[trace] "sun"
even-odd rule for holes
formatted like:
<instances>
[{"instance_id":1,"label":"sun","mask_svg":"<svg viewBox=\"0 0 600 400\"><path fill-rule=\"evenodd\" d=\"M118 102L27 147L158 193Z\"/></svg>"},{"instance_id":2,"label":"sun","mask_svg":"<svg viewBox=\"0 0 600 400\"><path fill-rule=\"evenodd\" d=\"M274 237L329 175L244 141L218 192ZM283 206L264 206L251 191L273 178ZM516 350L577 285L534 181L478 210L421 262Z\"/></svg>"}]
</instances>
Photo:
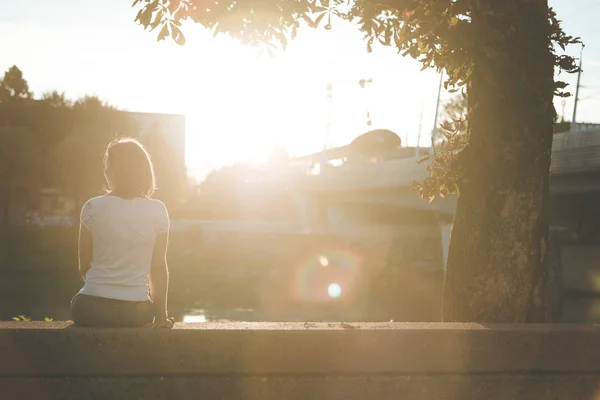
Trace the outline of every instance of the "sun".
<instances>
[{"instance_id":1,"label":"sun","mask_svg":"<svg viewBox=\"0 0 600 400\"><path fill-rule=\"evenodd\" d=\"M408 113L415 125L420 106L414 97L399 96L387 87L391 84L386 80L385 60L366 54L362 37L355 27L347 26L326 31L304 30L290 43L285 51L278 51L274 57L225 37L205 39L202 52L197 51L200 45L187 47L193 56L192 68L187 68L189 83L182 98L187 119L187 163L190 170L198 174L207 173L210 169L240 161L255 162L264 161L275 146L283 147L292 156L306 154L320 150L327 146L342 146L370 128L382 128L397 130L394 126L403 126L408 119L401 114ZM406 91L418 94L423 91L421 82L407 77L399 83ZM363 87L359 85L360 79L374 82ZM328 97L327 86L332 86L332 95ZM395 68L391 73L400 76ZM397 132L404 139L405 132ZM370 118L372 125L366 124Z\"/></svg>"},{"instance_id":2,"label":"sun","mask_svg":"<svg viewBox=\"0 0 600 400\"><path fill-rule=\"evenodd\" d=\"M260 53L255 49L232 42L224 46L217 58L212 59L210 64L203 67L202 75L193 83L194 90L189 95L187 116L188 124L188 165L208 164L223 165L239 161L263 162L275 146L283 146L289 153L298 155L313 151L323 146L327 130L328 102L326 95L326 78L320 74L318 64L311 68L310 60L299 56L291 57L287 52L273 57Z\"/></svg>"}]
</instances>

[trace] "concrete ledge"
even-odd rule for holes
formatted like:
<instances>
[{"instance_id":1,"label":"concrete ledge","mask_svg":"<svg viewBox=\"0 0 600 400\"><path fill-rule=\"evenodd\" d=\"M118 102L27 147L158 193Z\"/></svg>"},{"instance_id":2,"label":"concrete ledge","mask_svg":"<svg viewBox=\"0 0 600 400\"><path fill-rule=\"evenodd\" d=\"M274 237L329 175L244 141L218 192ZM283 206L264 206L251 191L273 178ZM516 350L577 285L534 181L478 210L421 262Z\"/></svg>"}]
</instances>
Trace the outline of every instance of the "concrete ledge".
<instances>
[{"instance_id":1,"label":"concrete ledge","mask_svg":"<svg viewBox=\"0 0 600 400\"><path fill-rule=\"evenodd\" d=\"M345 325L335 324L269 323L179 324L171 331L154 331L142 329L91 329L75 328L63 323L8 323L0 324L0 376L103 375L259 374L423 374L474 373L600 373L600 326L554 325L514 325L484 326L476 324L378 324L356 323Z\"/></svg>"},{"instance_id":2,"label":"concrete ledge","mask_svg":"<svg viewBox=\"0 0 600 400\"><path fill-rule=\"evenodd\" d=\"M75 400L89 399L124 400L197 400L217 399L228 400L374 400L386 399L405 400L597 400L599 394L598 377L589 375L573 377L562 375L535 376L515 375L484 376L480 375L442 375L438 376L302 376L298 377L280 376L267 377L253 376L230 377L224 376L170 377L161 378L143 377L118 378L114 377L76 378L55 377L38 379L30 378L0 378L1 398L5 400Z\"/></svg>"},{"instance_id":3,"label":"concrete ledge","mask_svg":"<svg viewBox=\"0 0 600 400\"><path fill-rule=\"evenodd\" d=\"M16 395L15 399L40 398L174 399L178 398L275 399L383 398L422 399L593 399L600 395L600 326L562 325L506 325L393 323L387 324L356 323L346 324L259 323L179 324L171 331L156 331L141 329L88 329L71 327L68 323L8 323L0 323L0 392Z\"/></svg>"}]
</instances>

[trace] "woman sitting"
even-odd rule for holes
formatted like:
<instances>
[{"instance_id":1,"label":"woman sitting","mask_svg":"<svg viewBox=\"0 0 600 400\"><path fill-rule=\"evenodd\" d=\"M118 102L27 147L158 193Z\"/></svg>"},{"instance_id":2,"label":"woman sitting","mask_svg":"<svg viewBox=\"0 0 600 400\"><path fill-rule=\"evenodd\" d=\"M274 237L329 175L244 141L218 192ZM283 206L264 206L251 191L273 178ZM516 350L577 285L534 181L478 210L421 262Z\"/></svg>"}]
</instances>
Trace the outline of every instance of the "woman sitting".
<instances>
[{"instance_id":1,"label":"woman sitting","mask_svg":"<svg viewBox=\"0 0 600 400\"><path fill-rule=\"evenodd\" d=\"M71 314L75 325L93 327L141 327L170 328L174 325L167 312L168 272L166 257L170 221L166 207L161 201L151 198L155 188L155 177L150 157L142 145L134 139L119 139L109 144L104 157L104 173L108 189L105 195L93 198L82 207L79 240L79 271L85 282L84 286L71 302Z\"/></svg>"}]
</instances>

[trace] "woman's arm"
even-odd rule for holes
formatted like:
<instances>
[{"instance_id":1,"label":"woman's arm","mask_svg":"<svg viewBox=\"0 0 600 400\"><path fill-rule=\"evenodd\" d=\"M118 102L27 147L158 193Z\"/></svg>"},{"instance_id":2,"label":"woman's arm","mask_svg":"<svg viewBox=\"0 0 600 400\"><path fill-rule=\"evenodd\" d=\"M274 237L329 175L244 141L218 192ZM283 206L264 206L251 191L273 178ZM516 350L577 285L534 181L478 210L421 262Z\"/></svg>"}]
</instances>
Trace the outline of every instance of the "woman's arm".
<instances>
[{"instance_id":1,"label":"woman's arm","mask_svg":"<svg viewBox=\"0 0 600 400\"><path fill-rule=\"evenodd\" d=\"M150 294L154 305L155 315L155 325L160 325L161 322L166 322L168 317L167 308L167 299L169 276L166 256L169 236L168 232L158 234L156 240L154 248L151 267L149 276L150 290Z\"/></svg>"},{"instance_id":2,"label":"woman's arm","mask_svg":"<svg viewBox=\"0 0 600 400\"><path fill-rule=\"evenodd\" d=\"M91 267L91 263L93 251L93 247L92 236L91 232L82 224L80 224L78 244L78 254L79 270L80 274L85 282L86 275Z\"/></svg>"}]
</instances>

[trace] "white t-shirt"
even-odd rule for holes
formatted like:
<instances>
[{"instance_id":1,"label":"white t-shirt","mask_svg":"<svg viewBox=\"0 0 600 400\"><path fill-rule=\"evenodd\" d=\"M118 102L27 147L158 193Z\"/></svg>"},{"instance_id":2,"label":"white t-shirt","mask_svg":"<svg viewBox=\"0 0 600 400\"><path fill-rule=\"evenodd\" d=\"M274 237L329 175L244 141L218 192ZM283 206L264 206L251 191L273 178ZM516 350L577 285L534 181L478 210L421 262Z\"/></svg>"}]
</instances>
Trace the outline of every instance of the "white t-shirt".
<instances>
[{"instance_id":1,"label":"white t-shirt","mask_svg":"<svg viewBox=\"0 0 600 400\"><path fill-rule=\"evenodd\" d=\"M149 299L149 274L155 242L158 234L169 232L169 217L166 207L161 201L148 198L123 199L119 197L107 195L93 198L84 205L81 212L81 224L91 232L93 244L91 267L86 276L86 282L80 293L93 296L132 301L144 301Z\"/></svg>"}]
</instances>

